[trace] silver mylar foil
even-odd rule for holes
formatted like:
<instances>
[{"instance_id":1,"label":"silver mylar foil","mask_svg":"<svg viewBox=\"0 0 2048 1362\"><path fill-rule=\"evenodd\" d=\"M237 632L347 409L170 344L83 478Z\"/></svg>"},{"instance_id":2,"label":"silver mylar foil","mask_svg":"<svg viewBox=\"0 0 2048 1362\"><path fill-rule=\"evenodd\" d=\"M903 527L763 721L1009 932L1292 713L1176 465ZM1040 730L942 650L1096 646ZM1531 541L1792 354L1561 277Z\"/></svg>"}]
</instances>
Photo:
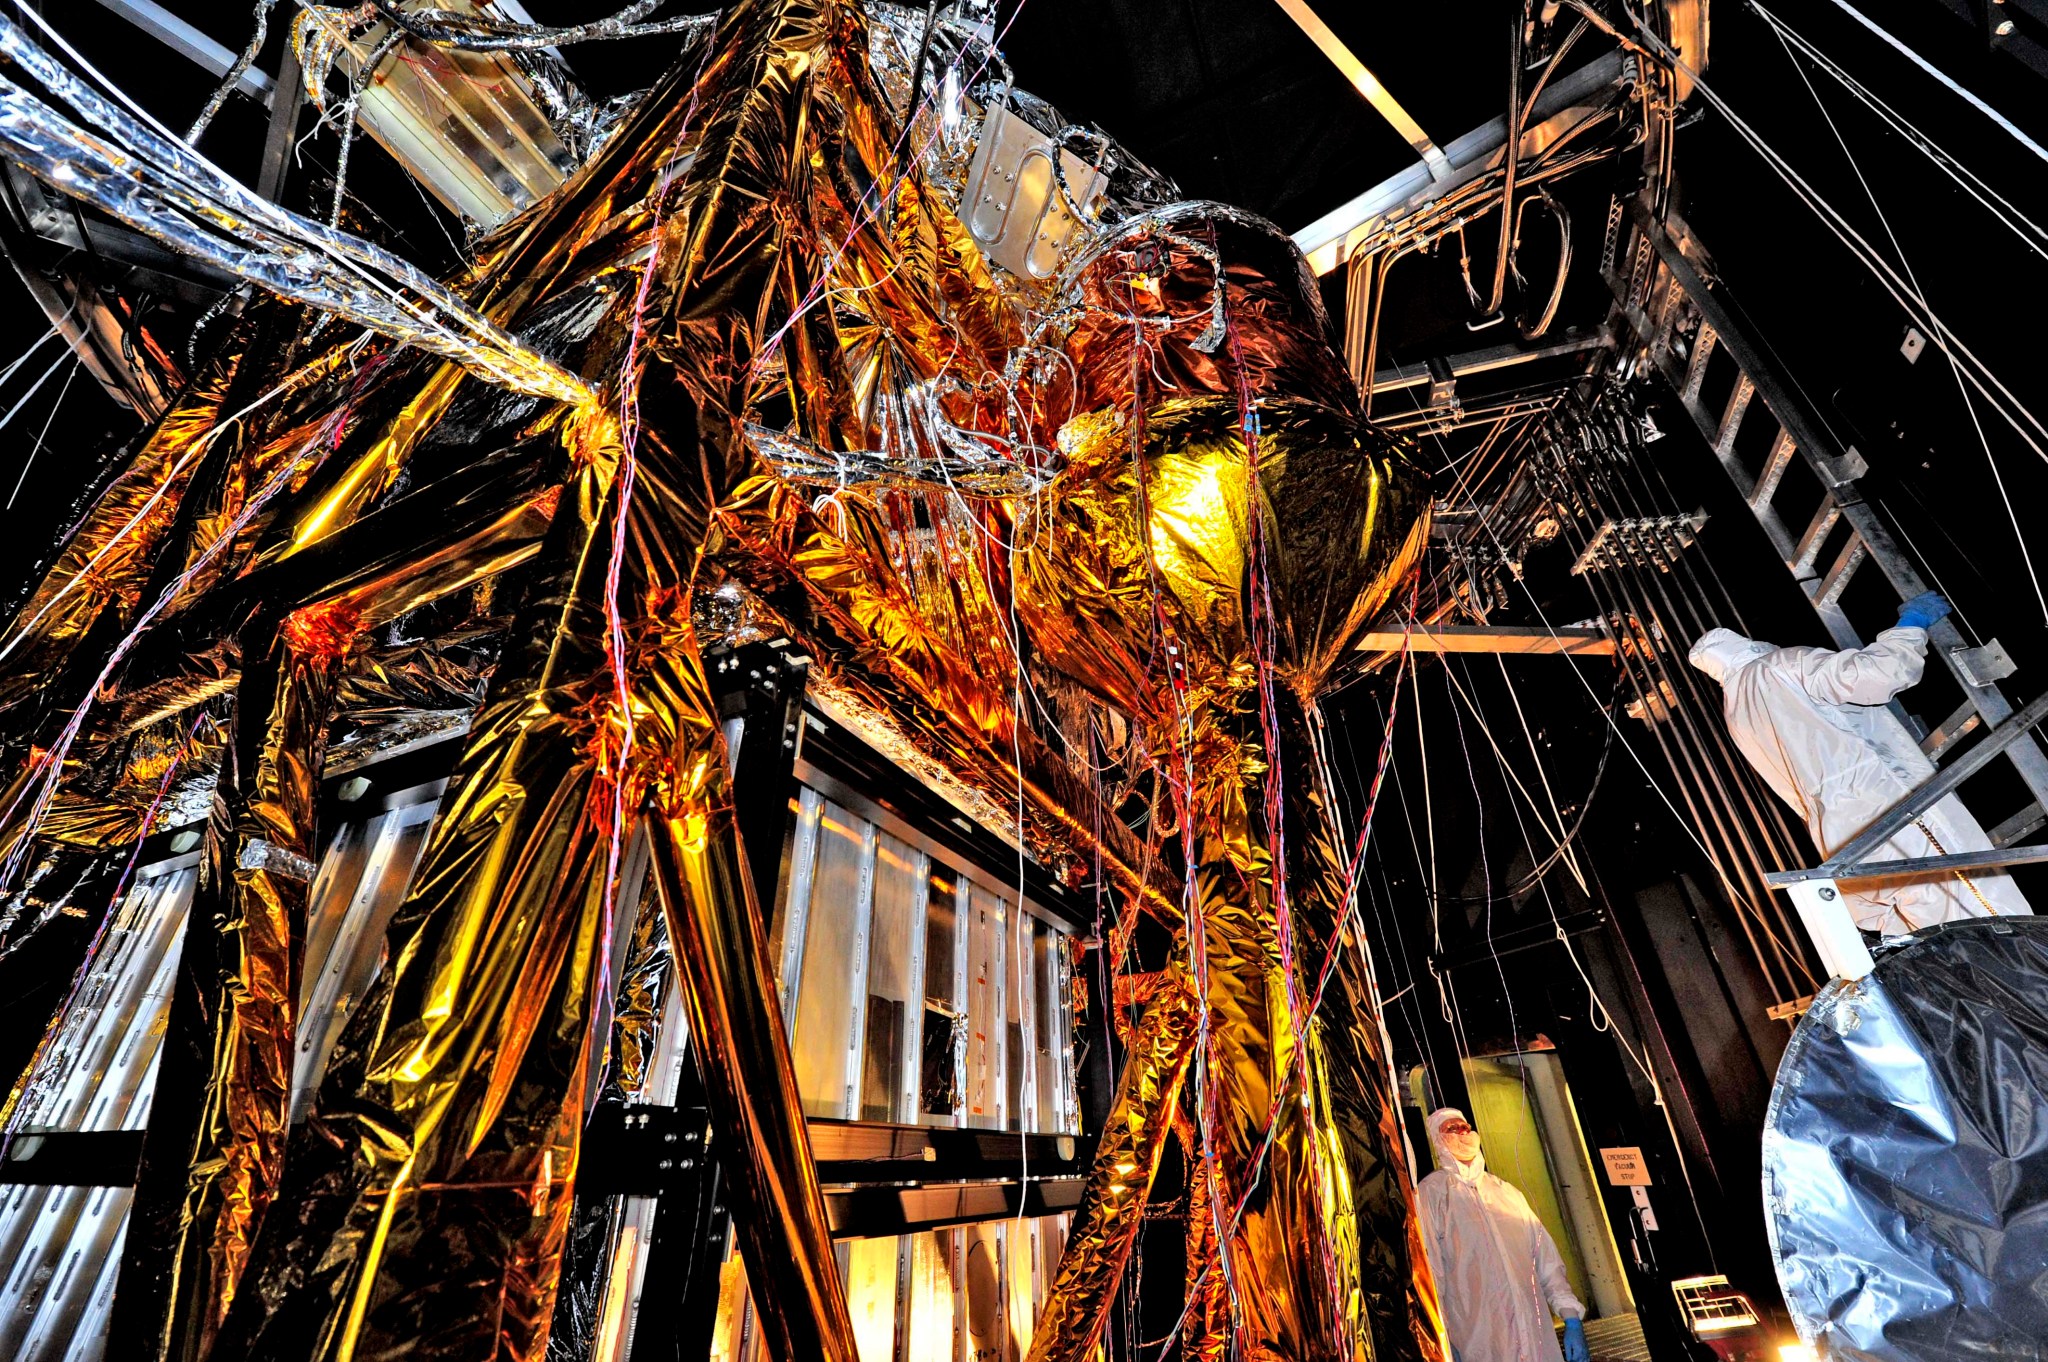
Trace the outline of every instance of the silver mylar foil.
<instances>
[{"instance_id":1,"label":"silver mylar foil","mask_svg":"<svg viewBox=\"0 0 2048 1362\"><path fill-rule=\"evenodd\" d=\"M579 379L511 336L421 270L376 246L266 202L168 133L117 107L29 39L19 26L0 16L0 54L98 130L89 132L13 80L0 75L0 151L55 189L94 206L171 248L196 256L283 297L318 308L461 364L488 382L529 394L578 403L589 395Z\"/></svg>"},{"instance_id":2,"label":"silver mylar foil","mask_svg":"<svg viewBox=\"0 0 2048 1362\"><path fill-rule=\"evenodd\" d=\"M1880 958L1873 973L1860 981L1829 983L1798 1027L1780 1067L1763 1135L1766 1216L1779 1278L1797 1329L1841 1362L1947 1362L1958 1358L2048 1359L2048 920L1998 917L1935 928Z\"/></svg>"}]
</instances>

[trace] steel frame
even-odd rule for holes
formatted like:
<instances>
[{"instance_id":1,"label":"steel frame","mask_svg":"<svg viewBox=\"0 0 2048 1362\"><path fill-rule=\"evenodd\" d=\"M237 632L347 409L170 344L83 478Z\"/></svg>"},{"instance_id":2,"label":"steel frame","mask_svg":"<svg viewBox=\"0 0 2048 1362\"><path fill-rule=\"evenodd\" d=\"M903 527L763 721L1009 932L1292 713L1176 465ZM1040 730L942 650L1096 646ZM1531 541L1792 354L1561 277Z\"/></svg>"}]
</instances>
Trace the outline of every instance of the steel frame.
<instances>
[{"instance_id":1,"label":"steel frame","mask_svg":"<svg viewBox=\"0 0 2048 1362\"><path fill-rule=\"evenodd\" d=\"M1928 590L1927 582L1900 547L1886 518L1863 496L1858 480L1867 467L1853 447L1841 447L1768 351L1751 336L1708 284L1698 262L1707 258L1697 239L1675 213L1657 221L1640 203L1635 207L1636 247L1620 256L1633 262L1629 281L1607 272L1621 320L1633 331L1647 359L1668 381L1835 643L1849 649L1865 642L1841 607L1842 591L1867 562L1875 566L1901 602ZM2014 716L2015 708L1999 686L1996 643L1969 648L1953 623L1944 619L1929 629L1931 647L1966 696L1966 711L1953 715L1928 736L1924 749L1938 755L1973 725L1996 727ZM2031 794L2034 803L1992 831L1994 843L2007 846L2048 820L2048 756L2030 732L2021 732L2000 749ZM1781 477L1796 453L1824 488L1820 506L1802 533L1795 537L1773 503ZM1736 436L1759 405L1778 427L1760 475L1752 478L1735 453ZM1709 411L1700 400L1709 361L1716 348L1728 354L1739 370L1734 390L1720 412ZM1839 525L1849 532L1824 569L1820 562ZM1688 350L1680 351L1674 343L1689 321L1697 324ZM1642 303L1665 295L1654 319Z\"/></svg>"}]
</instances>

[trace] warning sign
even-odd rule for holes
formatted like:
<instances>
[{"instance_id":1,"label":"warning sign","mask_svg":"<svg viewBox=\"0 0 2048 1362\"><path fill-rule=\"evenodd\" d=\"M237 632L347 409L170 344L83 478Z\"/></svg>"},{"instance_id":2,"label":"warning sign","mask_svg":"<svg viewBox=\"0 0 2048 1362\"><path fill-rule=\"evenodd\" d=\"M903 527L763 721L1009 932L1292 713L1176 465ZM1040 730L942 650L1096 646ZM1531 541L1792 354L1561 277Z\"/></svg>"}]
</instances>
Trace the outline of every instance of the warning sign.
<instances>
[{"instance_id":1,"label":"warning sign","mask_svg":"<svg viewBox=\"0 0 2048 1362\"><path fill-rule=\"evenodd\" d=\"M1600 1153L1610 1184L1615 1186L1646 1187L1652 1182L1640 1147L1602 1147Z\"/></svg>"}]
</instances>

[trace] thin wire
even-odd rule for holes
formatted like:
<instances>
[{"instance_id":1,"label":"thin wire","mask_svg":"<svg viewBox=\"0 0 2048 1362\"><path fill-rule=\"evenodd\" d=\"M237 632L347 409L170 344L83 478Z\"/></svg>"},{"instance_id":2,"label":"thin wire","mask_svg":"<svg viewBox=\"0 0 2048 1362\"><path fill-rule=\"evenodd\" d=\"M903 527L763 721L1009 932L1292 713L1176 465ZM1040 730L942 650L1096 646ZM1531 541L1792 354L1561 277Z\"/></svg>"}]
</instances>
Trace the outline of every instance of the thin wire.
<instances>
[{"instance_id":1,"label":"thin wire","mask_svg":"<svg viewBox=\"0 0 2048 1362\"><path fill-rule=\"evenodd\" d=\"M1267 1115L1265 1131L1249 1179L1235 1202L1227 1234L1220 1221L1220 1209L1212 1196L1211 1204L1219 1246L1217 1264L1222 1268L1226 1290L1234 1303L1235 1286L1224 1245L1236 1230L1263 1178L1267 1157L1277 1136L1282 1108L1294 1100L1288 1093L1303 1063L1307 1050L1297 1047L1286 1073L1274 1086L1276 1097ZM1395 733L1391 722L1383 733L1377 772L1362 820L1357 844L1350 858L1335 920L1340 925L1348 917L1357 922L1355 897L1370 848L1370 835L1379 794L1392 761ZM1345 942L1341 926L1333 932L1319 973L1317 985L1306 1009L1311 1021L1319 1010ZM1207 1264L1189 1285L1183 1309L1161 1344L1161 1362L1177 1340L1212 1266ZM1411 656L1408 637L1404 634L1401 663L1405 669ZM1398 699L1399 676L1394 690Z\"/></svg>"},{"instance_id":2,"label":"thin wire","mask_svg":"<svg viewBox=\"0 0 2048 1362\"><path fill-rule=\"evenodd\" d=\"M2021 130L2001 113L1934 66L1918 53L1843 0L1833 0L1837 7L1947 88L1973 106L2043 160L2048 160L2048 150Z\"/></svg>"},{"instance_id":3,"label":"thin wire","mask_svg":"<svg viewBox=\"0 0 2048 1362\"><path fill-rule=\"evenodd\" d=\"M1971 362L1969 379L2039 457L2048 462L2048 449L2026 426L2048 439L2048 429L1950 328L1855 228L1739 115L1733 108L1638 17L1636 22L1646 39L1660 50L1661 57L1692 79L1696 86L1787 185L1807 204L1845 247L1863 264L1900 306L1921 322L1945 351L1951 346Z\"/></svg>"},{"instance_id":4,"label":"thin wire","mask_svg":"<svg viewBox=\"0 0 2048 1362\"><path fill-rule=\"evenodd\" d=\"M65 353L56 358L23 395L0 418L0 429L4 429L58 370L66 361L76 359L76 354L68 349Z\"/></svg>"},{"instance_id":5,"label":"thin wire","mask_svg":"<svg viewBox=\"0 0 2048 1362\"><path fill-rule=\"evenodd\" d=\"M1955 355L1946 344L1940 345L1950 367L2014 531L2044 622L2048 622L2048 599L2035 566L2028 536L2022 531L2006 483ZM1777 34L1791 66L1800 77L1836 141L1892 245L1908 282L1924 300L1924 292L1892 225L1855 156L1850 151L1834 117L1820 97L1783 33Z\"/></svg>"},{"instance_id":6,"label":"thin wire","mask_svg":"<svg viewBox=\"0 0 2048 1362\"><path fill-rule=\"evenodd\" d=\"M108 682L160 616L176 600L190 581L237 543L239 534L317 453L323 458L339 441L364 385L377 366L374 362L359 372L347 401L250 496L234 518L138 618L115 647L52 746L40 781L24 783L0 819L10 820L23 799L30 799L25 831L0 863L0 889L16 884L33 838L56 794L66 758ZM213 441L266 403L294 387L310 370L303 370L288 377L195 441L189 457L196 457L212 446ZM368 342L367 333L357 345Z\"/></svg>"},{"instance_id":7,"label":"thin wire","mask_svg":"<svg viewBox=\"0 0 2048 1362\"><path fill-rule=\"evenodd\" d=\"M1966 634L1974 641L1982 640L1986 635L1977 629L1955 597L1950 593L1933 563L1918 546L1902 520L1890 511L1883 498L1875 498L1878 507L1898 532L1928 578L1934 582L1936 588L1951 605L1957 618ZM1947 536L1937 524L1937 530Z\"/></svg>"},{"instance_id":8,"label":"thin wire","mask_svg":"<svg viewBox=\"0 0 2048 1362\"><path fill-rule=\"evenodd\" d=\"M74 380L83 367L83 360L73 355L77 361L67 376L14 485L4 509L11 510L28 473L45 442L49 432Z\"/></svg>"},{"instance_id":9,"label":"thin wire","mask_svg":"<svg viewBox=\"0 0 2048 1362\"><path fill-rule=\"evenodd\" d=\"M1453 688L1466 709L1479 725L1491 749L1501 763L1504 773L1538 820L1546 835L1555 838L1559 850L1564 850L1566 845L1565 829L1563 819L1559 816L1555 829L1538 806L1526 785L1507 763L1506 758L1474 700L1462 684L1458 682L1450 667L1446 664L1447 698ZM1575 879L1583 891L1587 886L1586 877L1573 858L1567 855L1566 859ZM1555 810L1555 801L1553 796L1550 802ZM1547 782L1545 777L1545 791L1549 794ZM1537 762L1538 770L1541 775L1541 763ZM1460 720L1460 729L1462 741L1462 721ZM1527 730L1525 720L1524 725L1525 734Z\"/></svg>"},{"instance_id":10,"label":"thin wire","mask_svg":"<svg viewBox=\"0 0 2048 1362\"><path fill-rule=\"evenodd\" d=\"M1461 718L1455 705L1448 705L1460 743L1460 750L1472 791L1477 831L1476 842L1481 878L1481 891L1488 896L1483 908L1483 936L1499 980L1508 1015L1509 1044L1516 1057L1522 1053L1517 1014L1513 995L1494 938L1492 880L1487 842L1484 800L1480 789ZM1442 670L1446 681L1447 700L1454 681L1452 667L1447 663ZM1495 751L1506 771L1505 759L1496 747Z\"/></svg>"},{"instance_id":11,"label":"thin wire","mask_svg":"<svg viewBox=\"0 0 2048 1362\"><path fill-rule=\"evenodd\" d=\"M0 370L0 384L4 384L30 358L45 344L61 334L60 326L52 326L49 330L28 346L26 350ZM68 321L75 309L75 303L66 312L62 320Z\"/></svg>"},{"instance_id":12,"label":"thin wire","mask_svg":"<svg viewBox=\"0 0 2048 1362\"><path fill-rule=\"evenodd\" d=\"M1555 901L1547 882L1539 882L1544 902L1551 920L1556 940L1561 944L1587 992L1589 1005L1588 1020L1594 1031L1610 1034L1650 1086L1658 1106L1663 1107L1661 1087L1645 1056L1639 1055L1615 1022L1613 1013L1588 975L1558 914ZM1688 1199L1708 1249L1710 1265L1716 1266L1712 1237L1706 1233L1706 1222L1688 1171L1684 1179ZM1510 803L1528 855L1534 860L1534 849L1519 810ZM1669 1110L1664 1108L1667 1127L1677 1150L1677 1135ZM1682 1169L1684 1155L1679 1151Z\"/></svg>"},{"instance_id":13,"label":"thin wire","mask_svg":"<svg viewBox=\"0 0 2048 1362\"><path fill-rule=\"evenodd\" d=\"M1824 71L1903 137L1974 198L2031 249L2048 259L2048 230L2032 220L1904 115L1898 112L1778 16L1756 3L1751 6L1776 32L1781 40L1795 45Z\"/></svg>"}]
</instances>

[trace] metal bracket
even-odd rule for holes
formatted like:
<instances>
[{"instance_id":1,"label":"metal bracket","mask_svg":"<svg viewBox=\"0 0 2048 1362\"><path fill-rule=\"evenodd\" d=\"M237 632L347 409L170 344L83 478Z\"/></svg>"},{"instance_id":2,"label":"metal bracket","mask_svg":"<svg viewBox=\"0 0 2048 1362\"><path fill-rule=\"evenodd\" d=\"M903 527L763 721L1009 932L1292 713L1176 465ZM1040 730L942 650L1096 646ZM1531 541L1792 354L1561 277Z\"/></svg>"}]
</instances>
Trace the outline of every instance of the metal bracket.
<instances>
[{"instance_id":1,"label":"metal bracket","mask_svg":"<svg viewBox=\"0 0 2048 1362\"><path fill-rule=\"evenodd\" d=\"M1874 962L1835 882L1831 880L1805 880L1785 887L1824 966L1833 977L1852 980L1864 977L1874 968Z\"/></svg>"},{"instance_id":2,"label":"metal bracket","mask_svg":"<svg viewBox=\"0 0 2048 1362\"><path fill-rule=\"evenodd\" d=\"M1986 687L2013 674L2018 669L2016 664L1998 640L1994 638L1979 647L1952 649L1950 655L1956 669L1971 686Z\"/></svg>"},{"instance_id":3,"label":"metal bracket","mask_svg":"<svg viewBox=\"0 0 2048 1362\"><path fill-rule=\"evenodd\" d=\"M1866 474L1869 467L1867 461L1854 446L1848 446L1839 457L1822 453L1817 456L1816 461L1822 468L1832 487L1837 489L1851 486Z\"/></svg>"}]
</instances>

